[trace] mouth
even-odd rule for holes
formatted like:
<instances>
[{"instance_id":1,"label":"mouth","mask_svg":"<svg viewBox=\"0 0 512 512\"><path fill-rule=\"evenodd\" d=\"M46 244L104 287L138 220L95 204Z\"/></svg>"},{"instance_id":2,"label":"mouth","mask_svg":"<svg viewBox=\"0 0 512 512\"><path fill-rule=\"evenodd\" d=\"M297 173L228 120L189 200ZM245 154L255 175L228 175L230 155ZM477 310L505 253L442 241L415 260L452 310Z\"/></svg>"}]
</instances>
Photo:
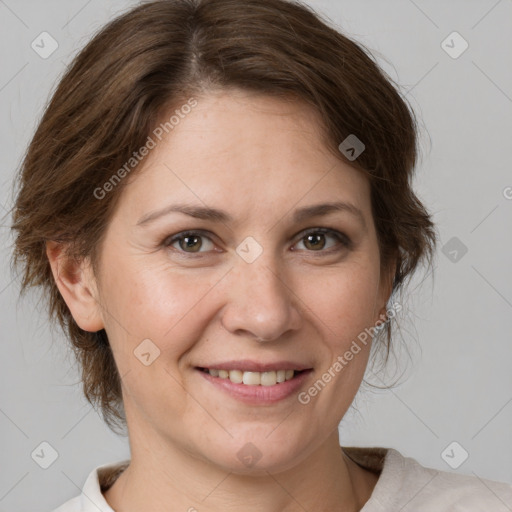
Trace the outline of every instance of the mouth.
<instances>
[{"instance_id":1,"label":"mouth","mask_svg":"<svg viewBox=\"0 0 512 512\"><path fill-rule=\"evenodd\" d=\"M272 386L279 385L297 378L300 375L311 371L311 369L296 370L292 369L284 369L265 371L244 371L236 369L230 370L211 368L197 367L197 369L215 378L228 380L235 384L251 386Z\"/></svg>"},{"instance_id":2,"label":"mouth","mask_svg":"<svg viewBox=\"0 0 512 512\"><path fill-rule=\"evenodd\" d=\"M240 366L250 367L251 371L236 369L236 361L232 363L223 363L224 368L217 368L195 367L197 374L209 384L213 389L247 405L258 406L271 406L285 400L289 400L296 396L302 387L306 386L313 368L301 368L293 369L291 363L267 365L239 362ZM259 367L261 371L252 371ZM289 366L285 370L283 366ZM268 367L273 365L273 369ZM235 367L233 370L228 369Z\"/></svg>"}]
</instances>

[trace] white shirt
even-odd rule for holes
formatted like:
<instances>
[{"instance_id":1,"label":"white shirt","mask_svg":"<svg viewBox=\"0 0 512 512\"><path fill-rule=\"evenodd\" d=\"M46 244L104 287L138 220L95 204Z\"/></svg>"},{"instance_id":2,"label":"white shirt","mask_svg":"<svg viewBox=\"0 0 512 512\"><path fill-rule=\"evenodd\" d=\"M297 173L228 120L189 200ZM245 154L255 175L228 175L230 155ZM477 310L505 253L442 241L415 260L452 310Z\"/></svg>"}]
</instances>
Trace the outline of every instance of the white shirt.
<instances>
[{"instance_id":1,"label":"white shirt","mask_svg":"<svg viewBox=\"0 0 512 512\"><path fill-rule=\"evenodd\" d=\"M459 512L512 512L512 485L480 478L472 475L466 475L433 469L420 465L415 459L403 456L397 450L390 448L343 447L344 452L358 464L374 472L381 472L370 498L360 512ZM122 461L97 467L89 474L80 495L68 501L52 512L115 512L107 503L101 491L101 486L110 485L130 461Z\"/></svg>"}]
</instances>

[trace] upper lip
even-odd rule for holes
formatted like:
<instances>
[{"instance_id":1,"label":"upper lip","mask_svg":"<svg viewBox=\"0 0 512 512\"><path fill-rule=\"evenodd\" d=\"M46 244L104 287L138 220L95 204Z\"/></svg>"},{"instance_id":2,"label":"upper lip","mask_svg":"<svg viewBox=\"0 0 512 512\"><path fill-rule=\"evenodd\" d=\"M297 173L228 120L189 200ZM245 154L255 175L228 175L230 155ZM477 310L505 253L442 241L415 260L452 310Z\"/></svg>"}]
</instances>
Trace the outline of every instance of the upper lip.
<instances>
[{"instance_id":1,"label":"upper lip","mask_svg":"<svg viewBox=\"0 0 512 512\"><path fill-rule=\"evenodd\" d=\"M214 363L210 363L207 365L201 365L197 368L202 368L224 370L236 370L252 372L261 372L283 370L295 370L300 371L310 369L312 368L310 366L300 363L291 361L263 362L246 359L242 360L236 360Z\"/></svg>"}]
</instances>

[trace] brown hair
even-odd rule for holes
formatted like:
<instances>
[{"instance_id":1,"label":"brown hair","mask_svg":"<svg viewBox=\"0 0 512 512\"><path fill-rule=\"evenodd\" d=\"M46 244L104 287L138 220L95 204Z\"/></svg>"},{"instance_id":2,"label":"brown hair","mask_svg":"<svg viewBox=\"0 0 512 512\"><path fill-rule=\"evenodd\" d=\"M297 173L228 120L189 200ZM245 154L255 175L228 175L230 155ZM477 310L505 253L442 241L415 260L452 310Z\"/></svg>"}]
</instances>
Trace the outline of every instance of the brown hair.
<instances>
[{"instance_id":1,"label":"brown hair","mask_svg":"<svg viewBox=\"0 0 512 512\"><path fill-rule=\"evenodd\" d=\"M350 164L366 173L370 181L372 207L383 268L396 260L393 291L398 291L424 258L431 264L437 235L427 212L413 192L411 181L417 157L417 140L415 116L392 82L380 69L369 52L328 25L310 7L286 0L162 0L145 3L116 18L101 30L75 58L53 94L26 153L18 177L12 228L17 231L13 263L22 266L21 295L31 286L41 286L47 296L50 319L57 319L70 339L81 368L84 394L93 406L99 405L109 427L124 422L120 379L105 331L87 332L78 327L56 285L45 250L47 240L61 241L71 258L90 258L94 269L98 269L97 256L106 227L127 180L122 180L100 201L94 194L145 142L165 111L209 90L234 87L288 99L302 100L314 108L323 124L326 147L339 158L349 161L337 146L353 133L365 144L365 150ZM388 354L391 340L391 324L385 323Z\"/></svg>"}]
</instances>

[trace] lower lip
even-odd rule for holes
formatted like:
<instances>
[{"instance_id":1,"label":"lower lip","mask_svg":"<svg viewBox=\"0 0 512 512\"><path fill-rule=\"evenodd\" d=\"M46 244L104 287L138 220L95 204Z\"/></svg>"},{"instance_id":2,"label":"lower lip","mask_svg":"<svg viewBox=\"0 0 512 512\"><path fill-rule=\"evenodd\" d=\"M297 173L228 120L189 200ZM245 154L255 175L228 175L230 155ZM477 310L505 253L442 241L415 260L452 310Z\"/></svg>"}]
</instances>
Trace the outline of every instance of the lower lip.
<instances>
[{"instance_id":1,"label":"lower lip","mask_svg":"<svg viewBox=\"0 0 512 512\"><path fill-rule=\"evenodd\" d=\"M285 399L297 393L300 388L313 370L306 370L295 376L294 378L284 382L270 386L240 384L234 383L228 378L224 378L214 377L208 373L196 368L200 375L213 385L241 401L253 405L275 403Z\"/></svg>"}]
</instances>

